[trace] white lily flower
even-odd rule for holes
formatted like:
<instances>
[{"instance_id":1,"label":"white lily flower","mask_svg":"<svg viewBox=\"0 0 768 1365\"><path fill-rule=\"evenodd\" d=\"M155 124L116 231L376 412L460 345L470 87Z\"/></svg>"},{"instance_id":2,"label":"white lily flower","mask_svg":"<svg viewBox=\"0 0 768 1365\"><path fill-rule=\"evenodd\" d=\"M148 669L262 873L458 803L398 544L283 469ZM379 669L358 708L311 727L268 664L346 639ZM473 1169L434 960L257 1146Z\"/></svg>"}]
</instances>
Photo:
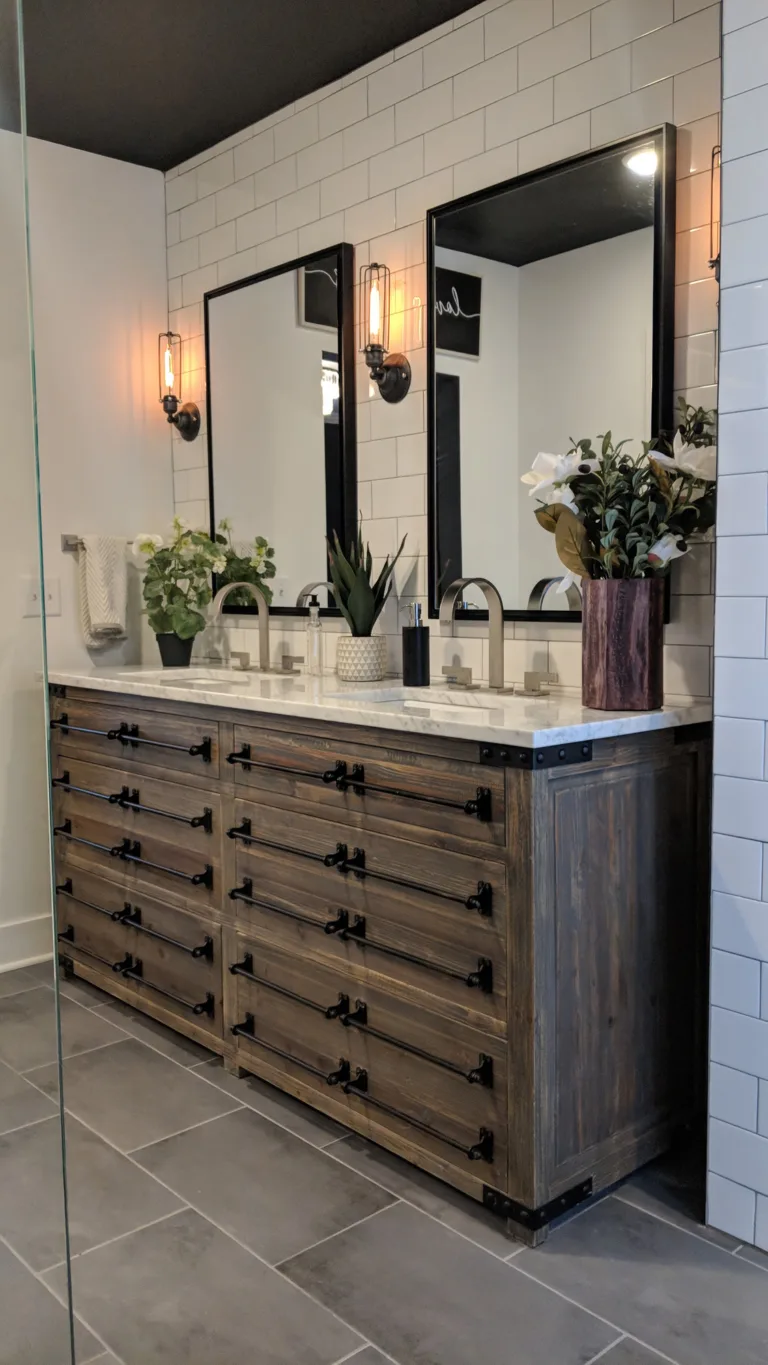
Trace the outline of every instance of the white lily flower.
<instances>
[{"instance_id":1,"label":"white lily flower","mask_svg":"<svg viewBox=\"0 0 768 1365\"><path fill-rule=\"evenodd\" d=\"M553 485L549 491L544 495L542 491L545 485L540 485L537 489L533 490L540 498L543 497L546 505L561 504L576 512L577 508L577 503L569 484L560 484L558 485Z\"/></svg>"},{"instance_id":2,"label":"white lily flower","mask_svg":"<svg viewBox=\"0 0 768 1365\"><path fill-rule=\"evenodd\" d=\"M565 594L572 585L580 586L581 581L580 576L569 570L562 578L555 590L556 594Z\"/></svg>"},{"instance_id":3,"label":"white lily flower","mask_svg":"<svg viewBox=\"0 0 768 1365\"><path fill-rule=\"evenodd\" d=\"M655 564L663 565L685 554L688 548L683 540L669 532L657 541L648 552L648 559Z\"/></svg>"},{"instance_id":4,"label":"white lily flower","mask_svg":"<svg viewBox=\"0 0 768 1365\"><path fill-rule=\"evenodd\" d=\"M715 445L705 446L695 446L686 444L678 430L673 441L673 452L677 466L695 477L714 482L716 478L717 449Z\"/></svg>"}]
</instances>

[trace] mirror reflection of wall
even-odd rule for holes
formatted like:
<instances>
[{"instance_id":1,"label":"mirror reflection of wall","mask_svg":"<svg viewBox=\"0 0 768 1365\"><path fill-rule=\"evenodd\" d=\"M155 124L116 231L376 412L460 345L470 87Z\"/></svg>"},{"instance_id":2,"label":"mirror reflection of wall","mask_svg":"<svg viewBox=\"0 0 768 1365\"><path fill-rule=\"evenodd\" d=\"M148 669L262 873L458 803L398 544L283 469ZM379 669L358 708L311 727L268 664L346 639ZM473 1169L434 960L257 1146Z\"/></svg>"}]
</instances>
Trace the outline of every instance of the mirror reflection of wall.
<instances>
[{"instance_id":1,"label":"mirror reflection of wall","mask_svg":"<svg viewBox=\"0 0 768 1365\"><path fill-rule=\"evenodd\" d=\"M634 450L657 429L670 396L660 374L669 361L654 351L660 288L670 282L661 270L655 274L663 138L644 139L659 151L649 174L638 175L627 164L627 144L476 196L434 213L433 337L435 380L431 427L435 514L431 528L436 607L441 592L455 577L490 576L509 610L525 611L536 583L564 574L552 537L542 532L533 514L536 503L520 480L540 451L564 455L575 441L611 430L616 438L631 437ZM540 609L566 611L575 603L550 590ZM469 588L466 605L483 609L484 601Z\"/></svg>"},{"instance_id":2,"label":"mirror reflection of wall","mask_svg":"<svg viewBox=\"0 0 768 1365\"><path fill-rule=\"evenodd\" d=\"M275 608L293 609L300 590L309 582L327 580L326 535L336 529L343 539L354 520L354 402L344 412L344 380L353 342L351 325L347 336L337 291L351 287L351 248L346 248L350 261L344 271L340 250L213 292L206 301L209 387L209 456L212 475L212 518L215 524L224 516L231 524L233 541L239 549L262 535L273 549L277 575L269 582ZM318 594L325 607L325 590Z\"/></svg>"}]
</instances>

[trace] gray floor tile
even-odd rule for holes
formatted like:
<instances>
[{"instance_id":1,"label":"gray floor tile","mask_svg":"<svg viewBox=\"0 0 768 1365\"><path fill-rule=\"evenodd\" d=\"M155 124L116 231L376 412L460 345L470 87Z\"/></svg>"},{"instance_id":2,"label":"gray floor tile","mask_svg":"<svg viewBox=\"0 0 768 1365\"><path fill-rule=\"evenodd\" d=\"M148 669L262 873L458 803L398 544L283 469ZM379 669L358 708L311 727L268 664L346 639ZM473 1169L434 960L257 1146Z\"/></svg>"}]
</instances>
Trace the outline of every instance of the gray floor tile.
<instances>
[{"instance_id":1,"label":"gray floor tile","mask_svg":"<svg viewBox=\"0 0 768 1365\"><path fill-rule=\"evenodd\" d=\"M27 1080L0 1062L0 1134L57 1114L57 1105L50 1099L42 1094Z\"/></svg>"},{"instance_id":2,"label":"gray floor tile","mask_svg":"<svg viewBox=\"0 0 768 1365\"><path fill-rule=\"evenodd\" d=\"M123 1151L159 1140L183 1129L225 1113L233 1108L235 1101L132 1038L111 1047L70 1058L64 1064L65 1109ZM55 1097L57 1093L56 1067L46 1067L31 1073L31 1078L45 1093Z\"/></svg>"},{"instance_id":3,"label":"gray floor tile","mask_svg":"<svg viewBox=\"0 0 768 1365\"><path fill-rule=\"evenodd\" d=\"M671 1151L638 1171L616 1190L616 1196L638 1207L655 1214L728 1250L735 1250L739 1243L727 1234L705 1225L706 1143L694 1141L676 1150Z\"/></svg>"},{"instance_id":4,"label":"gray floor tile","mask_svg":"<svg viewBox=\"0 0 768 1365\"><path fill-rule=\"evenodd\" d=\"M355 1349L359 1339L354 1333L190 1209L73 1261L74 1294L78 1310L127 1365L243 1365L248 1360L263 1365L329 1365ZM63 1282L61 1269L44 1277L58 1286Z\"/></svg>"},{"instance_id":5,"label":"gray floor tile","mask_svg":"<svg viewBox=\"0 0 768 1365\"><path fill-rule=\"evenodd\" d=\"M349 1365L391 1365L391 1362L386 1359L378 1350L373 1347L365 1347L363 1350L355 1354L349 1361Z\"/></svg>"},{"instance_id":6,"label":"gray floor tile","mask_svg":"<svg viewBox=\"0 0 768 1365\"><path fill-rule=\"evenodd\" d=\"M139 1163L273 1265L394 1202L392 1196L250 1109L240 1111L135 1153Z\"/></svg>"},{"instance_id":7,"label":"gray floor tile","mask_svg":"<svg viewBox=\"0 0 768 1365\"><path fill-rule=\"evenodd\" d=\"M215 1056L210 1050L187 1038L148 1016L137 1011L123 1002L103 997L103 1002L95 1008L96 1016L109 1021L135 1038L160 1052L171 1060L185 1066L192 1066Z\"/></svg>"},{"instance_id":8,"label":"gray floor tile","mask_svg":"<svg viewBox=\"0 0 768 1365\"><path fill-rule=\"evenodd\" d=\"M502 1258L510 1255L520 1245L506 1234L504 1220L489 1214L480 1204L367 1140L351 1136L333 1145L333 1156L429 1214Z\"/></svg>"},{"instance_id":9,"label":"gray floor tile","mask_svg":"<svg viewBox=\"0 0 768 1365\"><path fill-rule=\"evenodd\" d=\"M59 992L62 997L72 1000L86 1008L93 1008L98 1005L109 1003L112 998L105 992L94 986L90 983L76 977L67 977L62 973L59 977Z\"/></svg>"},{"instance_id":10,"label":"gray floor tile","mask_svg":"<svg viewBox=\"0 0 768 1365\"><path fill-rule=\"evenodd\" d=\"M71 1365L69 1321L67 1310L58 1301L16 1258L7 1248L0 1244L0 1365ZM102 1349L92 1334L77 1323L75 1337L77 1360L89 1361Z\"/></svg>"},{"instance_id":11,"label":"gray floor tile","mask_svg":"<svg viewBox=\"0 0 768 1365\"><path fill-rule=\"evenodd\" d=\"M768 1253L752 1246L742 1245L737 1254L740 1258L744 1259L768 1273Z\"/></svg>"},{"instance_id":12,"label":"gray floor tile","mask_svg":"<svg viewBox=\"0 0 768 1365\"><path fill-rule=\"evenodd\" d=\"M318 1147L322 1147L346 1135L348 1130L334 1121L255 1076L235 1077L224 1071L221 1060L217 1058L200 1069L200 1074L246 1105L278 1123L300 1137Z\"/></svg>"},{"instance_id":13,"label":"gray floor tile","mask_svg":"<svg viewBox=\"0 0 768 1365\"><path fill-rule=\"evenodd\" d=\"M524 1251L514 1263L684 1365L764 1365L768 1357L768 1299L762 1274L748 1263L614 1198L609 1198L556 1231L541 1249Z\"/></svg>"},{"instance_id":14,"label":"gray floor tile","mask_svg":"<svg viewBox=\"0 0 768 1365\"><path fill-rule=\"evenodd\" d=\"M0 999L0 1059L19 1073L54 1062L57 1055L56 1032L56 1005L53 990L39 985L32 990ZM98 1019L93 1013L68 1000L61 1000L60 1013L63 1056L69 1056L118 1041L125 1036L106 1021Z\"/></svg>"},{"instance_id":15,"label":"gray floor tile","mask_svg":"<svg viewBox=\"0 0 768 1365\"><path fill-rule=\"evenodd\" d=\"M18 993L33 988L40 983L31 969L17 969L0 973L0 998ZM52 979L52 965L47 964L50 978Z\"/></svg>"},{"instance_id":16,"label":"gray floor tile","mask_svg":"<svg viewBox=\"0 0 768 1365\"><path fill-rule=\"evenodd\" d=\"M400 1204L283 1264L282 1271L404 1365L463 1365L480 1360L485 1365L583 1365L616 1338L616 1331L540 1286L412 1208Z\"/></svg>"},{"instance_id":17,"label":"gray floor tile","mask_svg":"<svg viewBox=\"0 0 768 1365\"><path fill-rule=\"evenodd\" d=\"M170 1193L69 1115L66 1121L66 1151L71 1249L75 1256L104 1241L122 1235L182 1207L184 1201ZM57 1117L0 1138L0 1234L34 1270L40 1271L65 1259L60 1127Z\"/></svg>"}]
</instances>

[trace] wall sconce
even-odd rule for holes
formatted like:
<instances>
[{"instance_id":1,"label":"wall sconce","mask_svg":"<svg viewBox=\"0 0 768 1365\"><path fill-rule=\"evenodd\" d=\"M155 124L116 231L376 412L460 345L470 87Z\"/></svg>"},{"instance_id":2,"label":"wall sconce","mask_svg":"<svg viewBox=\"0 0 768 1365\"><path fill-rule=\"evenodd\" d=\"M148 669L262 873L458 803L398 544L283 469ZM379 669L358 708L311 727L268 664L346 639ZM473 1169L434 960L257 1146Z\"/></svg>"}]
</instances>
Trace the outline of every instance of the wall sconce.
<instances>
[{"instance_id":1,"label":"wall sconce","mask_svg":"<svg viewBox=\"0 0 768 1365\"><path fill-rule=\"evenodd\" d=\"M183 440L192 441L198 436L201 422L199 409L195 403L187 402L180 406L182 375L182 340L180 336L170 331L159 334L158 347L159 377L159 398L167 417L168 422L176 426Z\"/></svg>"},{"instance_id":2,"label":"wall sconce","mask_svg":"<svg viewBox=\"0 0 768 1365\"><path fill-rule=\"evenodd\" d=\"M390 311L390 272L386 266L374 263L360 269L360 325L361 347L373 381L377 384L382 398L389 403L399 402L407 395L411 383L411 367L406 357L399 353L388 354Z\"/></svg>"},{"instance_id":3,"label":"wall sconce","mask_svg":"<svg viewBox=\"0 0 768 1365\"><path fill-rule=\"evenodd\" d=\"M712 147L710 175L710 243L709 268L713 270L718 284L720 279L720 188L721 166L721 147L719 143Z\"/></svg>"}]
</instances>

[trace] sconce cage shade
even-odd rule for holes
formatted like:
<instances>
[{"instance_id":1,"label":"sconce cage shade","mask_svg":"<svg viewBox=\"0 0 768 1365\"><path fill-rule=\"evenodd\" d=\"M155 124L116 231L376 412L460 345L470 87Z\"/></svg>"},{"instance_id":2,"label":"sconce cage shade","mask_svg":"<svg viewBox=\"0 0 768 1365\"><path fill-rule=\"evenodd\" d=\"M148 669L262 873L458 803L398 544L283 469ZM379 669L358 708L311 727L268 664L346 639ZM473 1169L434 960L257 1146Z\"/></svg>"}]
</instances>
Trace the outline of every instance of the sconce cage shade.
<instances>
[{"instance_id":1,"label":"sconce cage shade","mask_svg":"<svg viewBox=\"0 0 768 1365\"><path fill-rule=\"evenodd\" d=\"M386 266L376 263L372 263L361 268L360 277L360 349L365 352L372 349L381 350L385 355L389 348L390 290L390 272Z\"/></svg>"},{"instance_id":2,"label":"sconce cage shade","mask_svg":"<svg viewBox=\"0 0 768 1365\"><path fill-rule=\"evenodd\" d=\"M159 334L158 347L159 399L161 401L172 395L179 399L182 395L182 337L168 330Z\"/></svg>"}]
</instances>

